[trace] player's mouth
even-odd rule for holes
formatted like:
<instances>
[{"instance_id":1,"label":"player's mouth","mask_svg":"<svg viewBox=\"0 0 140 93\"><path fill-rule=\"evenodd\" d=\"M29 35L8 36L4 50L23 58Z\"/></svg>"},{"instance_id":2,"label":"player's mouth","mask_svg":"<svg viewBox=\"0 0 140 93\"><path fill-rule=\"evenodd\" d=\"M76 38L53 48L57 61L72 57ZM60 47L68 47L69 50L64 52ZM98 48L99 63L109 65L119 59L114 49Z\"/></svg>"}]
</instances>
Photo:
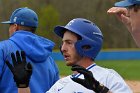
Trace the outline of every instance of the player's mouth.
<instances>
[{"instance_id":1,"label":"player's mouth","mask_svg":"<svg viewBox=\"0 0 140 93\"><path fill-rule=\"evenodd\" d=\"M64 58L67 62L70 58L70 56L68 55L64 55Z\"/></svg>"}]
</instances>

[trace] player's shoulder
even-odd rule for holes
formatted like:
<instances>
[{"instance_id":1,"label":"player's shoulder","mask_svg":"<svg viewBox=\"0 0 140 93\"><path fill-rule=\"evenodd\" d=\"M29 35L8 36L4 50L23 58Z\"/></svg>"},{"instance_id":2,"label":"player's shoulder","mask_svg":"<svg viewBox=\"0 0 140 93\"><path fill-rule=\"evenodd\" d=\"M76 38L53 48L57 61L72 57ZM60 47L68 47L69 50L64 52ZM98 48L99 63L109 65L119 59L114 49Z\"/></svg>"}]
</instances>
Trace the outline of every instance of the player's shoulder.
<instances>
[{"instance_id":1,"label":"player's shoulder","mask_svg":"<svg viewBox=\"0 0 140 93\"><path fill-rule=\"evenodd\" d=\"M96 66L90 69L88 69L94 73L96 72L97 73L110 73L111 71L112 70L113 72L113 69L109 69L109 68L102 67L98 65L96 65Z\"/></svg>"},{"instance_id":2,"label":"player's shoulder","mask_svg":"<svg viewBox=\"0 0 140 93\"><path fill-rule=\"evenodd\" d=\"M105 77L106 75L106 77L110 76L121 77L118 73L119 72L117 72L113 69L102 67L97 65L91 69L91 71L95 76L95 74L100 75Z\"/></svg>"},{"instance_id":3,"label":"player's shoulder","mask_svg":"<svg viewBox=\"0 0 140 93\"><path fill-rule=\"evenodd\" d=\"M93 67L93 70L102 71L100 72L104 71L102 72L114 73L118 73L113 69L104 67L96 65L94 69Z\"/></svg>"},{"instance_id":4,"label":"player's shoulder","mask_svg":"<svg viewBox=\"0 0 140 93\"><path fill-rule=\"evenodd\" d=\"M0 41L0 46L4 45L8 45L10 42L9 38L8 40L6 40Z\"/></svg>"},{"instance_id":5,"label":"player's shoulder","mask_svg":"<svg viewBox=\"0 0 140 93\"><path fill-rule=\"evenodd\" d=\"M121 84L125 84L124 80L123 79L118 73L118 71L117 73L114 69L106 68L99 66L94 66L96 67L92 69L92 72L95 78L100 81L104 84L104 83L108 83L104 85L110 86L112 84L113 85L114 84L118 84L116 83Z\"/></svg>"},{"instance_id":6,"label":"player's shoulder","mask_svg":"<svg viewBox=\"0 0 140 93\"><path fill-rule=\"evenodd\" d=\"M6 49L4 48L9 47L10 43L9 44L9 40L2 40L4 41L0 41L0 49Z\"/></svg>"}]
</instances>

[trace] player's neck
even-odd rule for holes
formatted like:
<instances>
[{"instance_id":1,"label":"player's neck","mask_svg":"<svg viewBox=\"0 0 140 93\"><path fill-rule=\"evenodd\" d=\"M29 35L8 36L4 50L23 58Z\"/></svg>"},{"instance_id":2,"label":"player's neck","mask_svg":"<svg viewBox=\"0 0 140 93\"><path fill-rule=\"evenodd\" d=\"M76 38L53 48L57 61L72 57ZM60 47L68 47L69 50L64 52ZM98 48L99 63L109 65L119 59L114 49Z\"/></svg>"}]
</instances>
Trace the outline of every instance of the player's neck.
<instances>
[{"instance_id":1,"label":"player's neck","mask_svg":"<svg viewBox=\"0 0 140 93\"><path fill-rule=\"evenodd\" d=\"M82 67L86 68L93 64L95 62L91 60L93 59L91 59L86 57L84 58L79 62L78 61L78 65L82 66Z\"/></svg>"}]
</instances>

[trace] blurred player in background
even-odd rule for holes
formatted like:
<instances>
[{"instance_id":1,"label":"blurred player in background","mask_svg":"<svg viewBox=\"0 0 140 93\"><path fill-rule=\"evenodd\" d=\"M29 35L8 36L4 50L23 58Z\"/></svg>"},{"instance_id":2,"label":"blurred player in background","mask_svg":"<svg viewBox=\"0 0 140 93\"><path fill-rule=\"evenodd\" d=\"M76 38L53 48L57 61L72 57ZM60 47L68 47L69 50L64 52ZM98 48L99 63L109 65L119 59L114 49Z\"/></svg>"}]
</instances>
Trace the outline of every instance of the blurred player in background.
<instances>
[{"instance_id":1,"label":"blurred player in background","mask_svg":"<svg viewBox=\"0 0 140 93\"><path fill-rule=\"evenodd\" d=\"M0 43L0 93L17 93L18 91L17 86L22 87L27 87L23 84L20 84L16 85L16 84L13 79L13 76L11 72L5 63L6 60L9 60L10 64L12 62L11 58L11 54L12 52L14 53L18 50L24 50L27 56L27 61L31 62L34 68L32 72L32 77L27 85L29 84L31 91L31 93L43 93L47 91L59 78L59 74L58 69L54 61L50 56L51 53L54 46L54 43L51 41L45 38L39 36L35 34L36 30L36 29L38 26L38 17L36 13L32 10L28 8L24 7L23 8L19 8L14 11L11 16L9 21L3 22L1 23L5 24L9 24L9 33L10 37L8 40L2 41ZM22 76L24 73L21 72L19 76ZM19 54L17 51L17 55ZM15 65L17 65L16 62Z\"/></svg>"},{"instance_id":2,"label":"blurred player in background","mask_svg":"<svg viewBox=\"0 0 140 93\"><path fill-rule=\"evenodd\" d=\"M111 14L115 14L122 23L124 23L124 24L127 28L129 32L130 32L138 47L140 47L140 18L139 20L140 16L140 0L125 0L123 1L122 1L115 3L115 7L110 8L107 12L107 13Z\"/></svg>"},{"instance_id":3,"label":"blurred player in background","mask_svg":"<svg viewBox=\"0 0 140 93\"><path fill-rule=\"evenodd\" d=\"M67 66L72 66L72 68L73 74L63 78L57 81L46 93L111 93L109 92L116 93L132 93L131 89L128 86L120 75L115 71L111 69L104 68L100 66L99 66L95 63L95 59L102 47L103 40L103 36L102 33L98 27L92 22L86 19L80 18L76 18L72 20L65 26L59 26L55 27L54 31L58 36L62 38L62 40L61 51L64 57ZM25 93L20 90L26 90L20 88L18 93ZM24 80L24 78L22 79L17 79L14 81L20 81ZM28 70L30 69L26 70L26 73L31 72ZM12 67L8 66L12 71ZM28 78L31 75L27 75ZM6 63L9 65L9 62ZM17 72L13 72L13 74L15 73ZM30 65L29 68L31 68Z\"/></svg>"}]
</instances>

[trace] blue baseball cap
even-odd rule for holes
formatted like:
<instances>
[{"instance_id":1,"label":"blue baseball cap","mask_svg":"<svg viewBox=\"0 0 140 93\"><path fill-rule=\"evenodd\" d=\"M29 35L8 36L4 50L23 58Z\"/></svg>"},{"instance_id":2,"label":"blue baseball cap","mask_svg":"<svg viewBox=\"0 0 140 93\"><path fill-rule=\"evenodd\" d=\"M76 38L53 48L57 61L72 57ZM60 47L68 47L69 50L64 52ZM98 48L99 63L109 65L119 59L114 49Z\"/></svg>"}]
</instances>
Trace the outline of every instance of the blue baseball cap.
<instances>
[{"instance_id":1,"label":"blue baseball cap","mask_svg":"<svg viewBox=\"0 0 140 93\"><path fill-rule=\"evenodd\" d=\"M140 0L126 0L118 2L117 3L116 1L115 6L120 7L127 7L137 4L135 5L140 5Z\"/></svg>"},{"instance_id":2,"label":"blue baseball cap","mask_svg":"<svg viewBox=\"0 0 140 93\"><path fill-rule=\"evenodd\" d=\"M0 23L7 24L15 24L13 23L20 25L32 27L38 27L38 17L36 13L32 10L26 7L22 8L19 8L14 11L11 16L9 21L2 22Z\"/></svg>"}]
</instances>

